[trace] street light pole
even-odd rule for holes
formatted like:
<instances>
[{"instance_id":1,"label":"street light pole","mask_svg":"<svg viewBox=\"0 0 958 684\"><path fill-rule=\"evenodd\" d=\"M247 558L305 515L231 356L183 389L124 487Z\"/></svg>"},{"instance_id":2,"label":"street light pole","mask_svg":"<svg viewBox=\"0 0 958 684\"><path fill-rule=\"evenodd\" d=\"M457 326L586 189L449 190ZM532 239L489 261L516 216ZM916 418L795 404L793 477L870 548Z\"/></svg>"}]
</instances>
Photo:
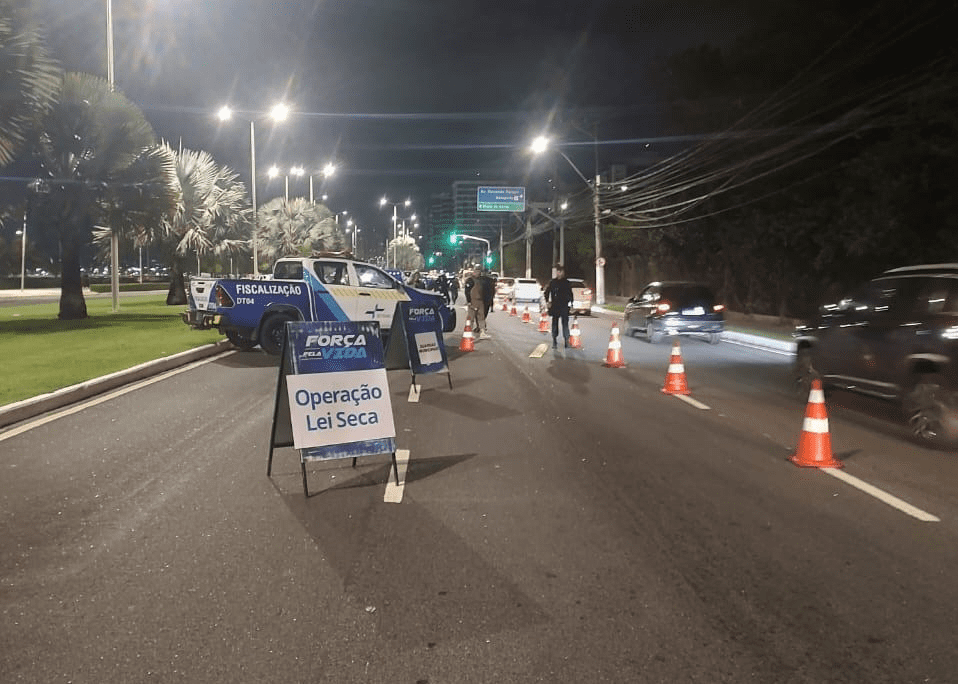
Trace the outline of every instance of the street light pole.
<instances>
[{"instance_id":1,"label":"street light pole","mask_svg":"<svg viewBox=\"0 0 958 684\"><path fill-rule=\"evenodd\" d=\"M602 245L600 219L599 198L599 191L600 177L597 172L593 188L593 205L595 240L595 274L596 303L603 306L606 302L605 297L605 285L604 270L605 260L602 254Z\"/></svg>"},{"instance_id":2,"label":"street light pole","mask_svg":"<svg viewBox=\"0 0 958 684\"><path fill-rule=\"evenodd\" d=\"M258 274L258 259L257 244L258 222L258 211L256 193L256 172L255 149L255 120L251 118L250 123L250 156L251 178L251 197L253 213L253 221L251 238L252 254L252 272L254 275Z\"/></svg>"},{"instance_id":3,"label":"street light pole","mask_svg":"<svg viewBox=\"0 0 958 684\"><path fill-rule=\"evenodd\" d=\"M111 279L112 311L116 313L119 309L118 295L119 291L119 237L114 227L110 225L111 237L110 241L111 249ZM114 58L112 0L107 0L106 14L107 70L107 80L112 93L115 89Z\"/></svg>"},{"instance_id":4,"label":"street light pole","mask_svg":"<svg viewBox=\"0 0 958 684\"><path fill-rule=\"evenodd\" d=\"M563 157L586 185L590 188L592 195L595 241L595 266L596 272L595 279L596 303L600 305L605 304L605 285L604 270L605 260L602 255L602 245L599 200L599 190L601 178L597 168L594 183L590 181L579 169L565 153L557 149L558 153ZM533 140L532 149L533 153L538 153L545 150L548 146L549 141L543 135Z\"/></svg>"},{"instance_id":5,"label":"street light pole","mask_svg":"<svg viewBox=\"0 0 958 684\"><path fill-rule=\"evenodd\" d=\"M28 195L24 211L23 226L21 238L21 292L25 290L25 260L27 237L27 227L29 208L29 197Z\"/></svg>"}]
</instances>

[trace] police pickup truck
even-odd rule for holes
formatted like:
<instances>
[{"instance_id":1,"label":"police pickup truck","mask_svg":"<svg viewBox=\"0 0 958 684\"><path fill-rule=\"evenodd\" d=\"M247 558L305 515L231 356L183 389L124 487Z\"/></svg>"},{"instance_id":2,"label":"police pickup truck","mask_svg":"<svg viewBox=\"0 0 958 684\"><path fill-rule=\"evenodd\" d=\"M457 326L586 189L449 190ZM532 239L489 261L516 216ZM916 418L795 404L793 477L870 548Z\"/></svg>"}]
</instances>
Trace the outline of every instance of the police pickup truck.
<instances>
[{"instance_id":1,"label":"police pickup truck","mask_svg":"<svg viewBox=\"0 0 958 684\"><path fill-rule=\"evenodd\" d=\"M445 333L456 328L456 312L447 306L440 295L408 286L374 265L354 260L348 256L320 254L316 256L282 258L275 263L272 275L266 279L191 279L188 297L189 307L183 314L183 321L195 329L217 328L237 347L250 350L258 344L267 353L275 355L281 352L287 321L376 321L384 335L388 335L397 303L404 301L433 306L439 310Z\"/></svg>"}]
</instances>

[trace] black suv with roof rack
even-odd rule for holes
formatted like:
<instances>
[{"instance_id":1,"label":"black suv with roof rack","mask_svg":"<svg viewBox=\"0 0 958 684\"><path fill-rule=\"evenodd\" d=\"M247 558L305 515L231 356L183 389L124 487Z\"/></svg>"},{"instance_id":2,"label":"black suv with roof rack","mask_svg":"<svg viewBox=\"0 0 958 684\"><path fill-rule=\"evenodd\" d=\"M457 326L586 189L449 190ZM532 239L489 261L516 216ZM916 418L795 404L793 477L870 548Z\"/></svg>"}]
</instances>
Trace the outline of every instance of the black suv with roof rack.
<instances>
[{"instance_id":1,"label":"black suv with roof rack","mask_svg":"<svg viewBox=\"0 0 958 684\"><path fill-rule=\"evenodd\" d=\"M914 435L922 441L949 446L958 446L958 264L936 264L897 268L886 271L840 302L822 306L817 317L796 329L796 380L799 391L807 391L813 377L819 377L825 387L838 388L897 402L905 412Z\"/></svg>"}]
</instances>

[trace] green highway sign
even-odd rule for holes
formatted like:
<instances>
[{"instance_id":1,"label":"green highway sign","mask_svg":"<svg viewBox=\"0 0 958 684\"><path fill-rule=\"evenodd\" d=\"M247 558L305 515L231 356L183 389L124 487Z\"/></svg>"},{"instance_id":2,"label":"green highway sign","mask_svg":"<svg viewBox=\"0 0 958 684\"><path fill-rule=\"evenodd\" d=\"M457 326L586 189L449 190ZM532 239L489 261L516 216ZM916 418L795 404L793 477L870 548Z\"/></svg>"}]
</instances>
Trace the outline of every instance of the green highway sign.
<instances>
[{"instance_id":1,"label":"green highway sign","mask_svg":"<svg viewBox=\"0 0 958 684\"><path fill-rule=\"evenodd\" d=\"M525 212L525 187L518 187L480 186L477 192L477 211Z\"/></svg>"}]
</instances>

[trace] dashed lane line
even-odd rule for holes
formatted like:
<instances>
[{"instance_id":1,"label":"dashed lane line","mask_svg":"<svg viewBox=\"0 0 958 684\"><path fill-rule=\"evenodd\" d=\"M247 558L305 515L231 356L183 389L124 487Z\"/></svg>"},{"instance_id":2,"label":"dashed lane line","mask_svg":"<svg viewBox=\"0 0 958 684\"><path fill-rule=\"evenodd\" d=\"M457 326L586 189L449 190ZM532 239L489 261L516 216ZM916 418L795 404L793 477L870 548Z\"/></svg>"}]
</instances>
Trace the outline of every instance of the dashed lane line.
<instances>
[{"instance_id":1,"label":"dashed lane line","mask_svg":"<svg viewBox=\"0 0 958 684\"><path fill-rule=\"evenodd\" d=\"M822 471L842 481L919 520L925 522L940 522L940 518L922 510L885 491L878 488L837 468L821 468Z\"/></svg>"},{"instance_id":2,"label":"dashed lane line","mask_svg":"<svg viewBox=\"0 0 958 684\"><path fill-rule=\"evenodd\" d=\"M405 449L397 449L396 454L396 458L398 474L398 485L393 479L393 474L391 466L390 468L384 498L384 503L401 503L404 491L406 473L410 455L410 451Z\"/></svg>"},{"instance_id":3,"label":"dashed lane line","mask_svg":"<svg viewBox=\"0 0 958 684\"><path fill-rule=\"evenodd\" d=\"M683 401L699 409L706 410L710 410L710 406L709 406L690 397L690 396L678 394L674 394L673 396L678 399Z\"/></svg>"}]
</instances>

